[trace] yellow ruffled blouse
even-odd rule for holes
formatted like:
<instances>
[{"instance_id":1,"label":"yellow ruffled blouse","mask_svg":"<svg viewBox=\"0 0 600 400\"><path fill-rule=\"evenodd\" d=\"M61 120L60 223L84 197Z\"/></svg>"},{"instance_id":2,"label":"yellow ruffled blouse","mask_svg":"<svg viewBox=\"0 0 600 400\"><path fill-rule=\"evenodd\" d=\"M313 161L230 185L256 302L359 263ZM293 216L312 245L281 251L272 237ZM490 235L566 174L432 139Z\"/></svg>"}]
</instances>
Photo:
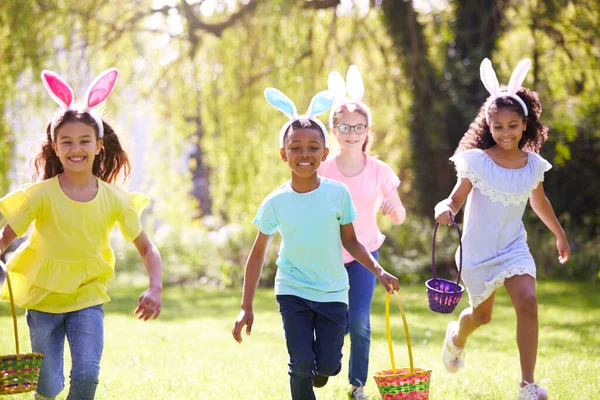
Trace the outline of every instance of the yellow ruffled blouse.
<instances>
[{"instance_id":1,"label":"yellow ruffled blouse","mask_svg":"<svg viewBox=\"0 0 600 400\"><path fill-rule=\"evenodd\" d=\"M72 200L62 191L57 176L12 192L0 199L0 211L18 237L24 236L33 221L34 225L29 239L22 244L7 264L16 306L51 313L65 313L108 302L110 298L107 294L107 280L114 277L115 257L109 242L110 233L116 223L127 241L133 241L142 233L142 227L139 217L148 201L147 197L139 193L130 193L98 179L98 193L90 202L80 202ZM0 293L0 299L10 300L6 283Z\"/></svg>"}]
</instances>

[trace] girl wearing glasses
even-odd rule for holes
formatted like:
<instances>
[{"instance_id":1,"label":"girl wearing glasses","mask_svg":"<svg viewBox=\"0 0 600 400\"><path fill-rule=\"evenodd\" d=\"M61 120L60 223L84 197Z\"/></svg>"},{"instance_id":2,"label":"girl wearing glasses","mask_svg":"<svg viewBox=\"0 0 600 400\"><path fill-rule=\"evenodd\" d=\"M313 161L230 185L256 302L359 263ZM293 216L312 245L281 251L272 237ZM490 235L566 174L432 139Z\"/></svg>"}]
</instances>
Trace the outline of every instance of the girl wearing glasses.
<instances>
[{"instance_id":1,"label":"girl wearing glasses","mask_svg":"<svg viewBox=\"0 0 600 400\"><path fill-rule=\"evenodd\" d=\"M366 153L370 138L371 114L369 109L361 100L363 83L357 68L351 65L345 84L339 72L331 72L329 79L329 89L335 93L339 102L331 110L329 123L333 133L339 144L339 153L322 163L318 171L319 175L344 183L348 188L357 211L357 217L354 223L357 237L377 259L379 249L385 238L377 226L376 216L378 211L387 216L396 224L402 224L406 216L406 211L398 195L399 178L389 165ZM349 277L349 300L348 333L350 334L351 346L349 362L349 377L352 399L367 399L363 387L367 382L370 341L370 310L376 279L372 273L352 257L346 250L342 248L344 261ZM349 98L345 97L347 84Z\"/></svg>"}]
</instances>

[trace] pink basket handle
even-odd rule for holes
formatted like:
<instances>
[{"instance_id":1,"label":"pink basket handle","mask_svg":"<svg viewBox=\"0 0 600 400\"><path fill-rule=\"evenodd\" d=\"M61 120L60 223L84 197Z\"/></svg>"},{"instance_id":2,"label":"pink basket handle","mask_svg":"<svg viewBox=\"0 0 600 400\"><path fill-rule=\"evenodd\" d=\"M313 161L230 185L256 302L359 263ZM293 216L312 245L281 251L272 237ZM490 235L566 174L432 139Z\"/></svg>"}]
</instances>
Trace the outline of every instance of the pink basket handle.
<instances>
[{"instance_id":1,"label":"pink basket handle","mask_svg":"<svg viewBox=\"0 0 600 400\"><path fill-rule=\"evenodd\" d=\"M458 292L460 279L461 278L463 257L462 238L462 234L460 229L457 223L453 219L452 223L455 227L458 233L459 245L459 258L458 275L456 283L455 292ZM436 240L437 230L439 225L440 224L436 222L434 229L432 244L432 270L434 280L436 276L435 265L435 254Z\"/></svg>"}]
</instances>

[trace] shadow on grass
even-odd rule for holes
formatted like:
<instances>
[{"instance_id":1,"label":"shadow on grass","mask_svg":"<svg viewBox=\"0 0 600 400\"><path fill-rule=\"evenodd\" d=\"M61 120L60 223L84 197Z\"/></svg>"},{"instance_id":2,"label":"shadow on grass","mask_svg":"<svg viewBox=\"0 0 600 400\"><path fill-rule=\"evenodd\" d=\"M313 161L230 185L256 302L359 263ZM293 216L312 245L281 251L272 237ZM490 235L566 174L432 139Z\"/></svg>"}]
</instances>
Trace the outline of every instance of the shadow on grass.
<instances>
[{"instance_id":1,"label":"shadow on grass","mask_svg":"<svg viewBox=\"0 0 600 400\"><path fill-rule=\"evenodd\" d=\"M545 325L547 319L543 316L547 312L558 313L569 312L584 316L599 316L592 321L551 321L556 329L572 329L592 335L594 330L600 323L600 296L598 292L600 285L589 283L557 282L540 282L538 286L538 302L540 306L540 318ZM168 287L163 290L163 309L160 320L176 320L207 317L214 318L235 316L239 312L241 300L241 289L218 289L210 287ZM422 285L402 286L400 293L407 317L411 335L416 343L429 337L444 334L446 325L450 321L458 318L459 313L468 306L466 292L454 312L450 314L438 314L429 309L425 287ZM133 315L139 295L144 291L144 287L115 286L108 290L112 300L105 307L107 314ZM254 301L254 313L278 313L278 308L272 289L258 289ZM510 299L504 289L498 289L496 297L494 315L495 320L515 318ZM373 299L371 313L374 322L385 321L385 293L378 285ZM396 305L393 301L390 309L393 326L401 328L401 319ZM0 302L1 313L10 315L10 308L8 302ZM385 328L372 332L375 339L385 338Z\"/></svg>"},{"instance_id":2,"label":"shadow on grass","mask_svg":"<svg viewBox=\"0 0 600 400\"><path fill-rule=\"evenodd\" d=\"M163 321L202 318L235 318L240 309L241 299L241 290L223 289L204 287L191 288L187 287L168 287L163 290L163 298L162 311L159 318ZM105 307L106 315L115 314L131 315L134 319L133 311L137 305L138 297L146 289L142 287L117 287L108 291L112 299ZM254 303L255 313L278 313L277 305L272 291L258 290L255 296Z\"/></svg>"},{"instance_id":3,"label":"shadow on grass","mask_svg":"<svg viewBox=\"0 0 600 400\"><path fill-rule=\"evenodd\" d=\"M540 282L537 287L540 321L540 331L545 327L550 330L564 330L577 333L579 340L589 343L597 340L600 327L600 285L591 283L571 282ZM468 307L468 296L466 292L452 314L439 314L430 310L424 285L402 286L400 293L407 318L412 342L416 344L429 342L433 340L442 340L445 334L446 326L449 321L457 320L461 311ZM504 288L499 288L496 293L493 318L490 325L511 323L516 324L516 316L509 296ZM385 320L385 292L377 287L371 309L372 323ZM394 343L405 343L400 313L396 304L392 301L390 311ZM388 340L383 323L383 329L372 330L372 339ZM578 317L576 322L566 318L567 312ZM561 347L560 340L551 340L551 344ZM492 333L482 330L481 334Z\"/></svg>"}]
</instances>

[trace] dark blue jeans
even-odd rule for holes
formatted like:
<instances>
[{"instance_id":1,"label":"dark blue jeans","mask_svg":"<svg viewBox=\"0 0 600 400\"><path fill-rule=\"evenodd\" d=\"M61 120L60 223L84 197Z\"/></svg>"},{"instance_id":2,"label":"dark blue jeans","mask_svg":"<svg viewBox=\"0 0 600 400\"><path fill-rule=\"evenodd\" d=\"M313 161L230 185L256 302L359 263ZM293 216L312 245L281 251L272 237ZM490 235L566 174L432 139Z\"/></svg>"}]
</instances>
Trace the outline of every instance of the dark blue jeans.
<instances>
[{"instance_id":1,"label":"dark blue jeans","mask_svg":"<svg viewBox=\"0 0 600 400\"><path fill-rule=\"evenodd\" d=\"M349 293L349 305L348 328L347 333L349 333L351 342L349 362L349 375L348 377L350 384L359 387L365 385L367 381L371 335L370 320L370 316L371 304L375 286L377 281L376 276L356 260L345 264L349 277L350 288ZM378 250L371 253L375 259L378 259Z\"/></svg>"},{"instance_id":2,"label":"dark blue jeans","mask_svg":"<svg viewBox=\"0 0 600 400\"><path fill-rule=\"evenodd\" d=\"M32 351L42 353L44 357L40 371L37 393L45 397L52 398L58 395L64 388L64 348L65 336L69 343L72 361L70 388L67 400L93 400L98 383L100 364L104 341L103 336L103 322L104 314L102 305L97 305L73 312L54 314L31 310L27 310L27 322L29 327Z\"/></svg>"},{"instance_id":3,"label":"dark blue jeans","mask_svg":"<svg viewBox=\"0 0 600 400\"><path fill-rule=\"evenodd\" d=\"M312 377L316 374L328 376L337 375L341 369L342 350L347 323L347 305L340 302L316 302L290 295L278 295L276 297L282 318L289 358L290 387L293 400L316 400L312 385Z\"/></svg>"}]
</instances>

